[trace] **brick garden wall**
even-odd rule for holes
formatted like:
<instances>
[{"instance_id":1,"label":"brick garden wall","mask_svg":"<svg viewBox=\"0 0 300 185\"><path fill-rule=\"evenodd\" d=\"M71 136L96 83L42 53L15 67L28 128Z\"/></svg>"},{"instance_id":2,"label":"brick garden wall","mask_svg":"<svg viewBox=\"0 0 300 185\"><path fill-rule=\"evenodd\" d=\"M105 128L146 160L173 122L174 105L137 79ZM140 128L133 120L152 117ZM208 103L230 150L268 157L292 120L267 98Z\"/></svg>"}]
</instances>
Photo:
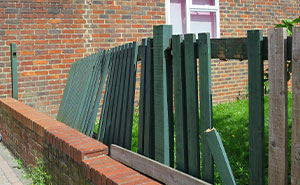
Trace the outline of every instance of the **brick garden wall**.
<instances>
[{"instance_id":1,"label":"brick garden wall","mask_svg":"<svg viewBox=\"0 0 300 185\"><path fill-rule=\"evenodd\" d=\"M25 104L10 98L5 99L0 99L0 132L3 137L3 142L14 155L22 160L25 165L35 165L37 157L44 161L47 173L51 176L53 184L58 185L73 185L127 184L149 184L158 185L159 183L135 171L116 161L108 156L108 147L101 143L93 139L42 113L41 113Z\"/></svg>"},{"instance_id":2,"label":"brick garden wall","mask_svg":"<svg viewBox=\"0 0 300 185\"><path fill-rule=\"evenodd\" d=\"M165 24L165 0L91 0L1 0L0 5L0 97L11 97L11 85L9 44L13 42L17 43L19 89L19 100L52 116L56 116L71 63L99 50L112 47L127 42L133 41L152 36L152 25ZM274 0L268 1L252 0L248 1L242 0L220 0L220 17L221 37L246 37L246 30L253 29L261 29L265 32L275 24L286 18L294 18L300 16L300 1L290 0ZM213 97L214 104L244 98L247 90L247 61L224 61L214 60L212 63ZM141 74L137 73L138 79ZM137 90L139 84L137 79Z\"/></svg>"}]
</instances>

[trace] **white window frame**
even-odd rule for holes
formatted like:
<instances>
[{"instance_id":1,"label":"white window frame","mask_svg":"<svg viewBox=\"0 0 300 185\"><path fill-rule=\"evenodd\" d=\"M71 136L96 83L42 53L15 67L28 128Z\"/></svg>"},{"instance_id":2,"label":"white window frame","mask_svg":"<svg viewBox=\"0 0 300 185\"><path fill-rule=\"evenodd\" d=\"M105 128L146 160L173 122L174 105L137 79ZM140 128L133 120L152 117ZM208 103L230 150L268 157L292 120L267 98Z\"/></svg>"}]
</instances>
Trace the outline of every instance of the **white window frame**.
<instances>
[{"instance_id":1,"label":"white window frame","mask_svg":"<svg viewBox=\"0 0 300 185\"><path fill-rule=\"evenodd\" d=\"M190 13L191 11L210 12L215 13L216 34L216 38L220 38L220 13L219 4L219 0L214 0L214 5L194 5L192 4L192 0L186 0L186 29L187 33L191 33L191 29L190 22L191 22L190 17ZM165 5L166 11L166 22L167 24L171 24L170 11L170 0L167 0Z\"/></svg>"}]
</instances>

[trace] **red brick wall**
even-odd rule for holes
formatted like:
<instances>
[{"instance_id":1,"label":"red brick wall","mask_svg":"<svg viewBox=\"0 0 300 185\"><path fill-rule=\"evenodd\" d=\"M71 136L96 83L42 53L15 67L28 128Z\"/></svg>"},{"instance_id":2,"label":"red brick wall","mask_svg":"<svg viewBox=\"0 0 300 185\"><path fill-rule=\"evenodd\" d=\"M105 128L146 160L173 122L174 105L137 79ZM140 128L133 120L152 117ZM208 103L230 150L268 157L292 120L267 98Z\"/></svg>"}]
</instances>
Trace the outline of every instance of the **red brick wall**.
<instances>
[{"instance_id":1,"label":"red brick wall","mask_svg":"<svg viewBox=\"0 0 300 185\"><path fill-rule=\"evenodd\" d=\"M52 184L66 184L90 185L113 184L148 184L159 185L160 183L122 164L108 156L108 147L101 143L61 123L46 115L41 113L25 104L10 98L5 99L0 99L0 132L3 137L3 143L9 148L11 152L23 161L25 165L35 165L37 157L45 162L46 171L51 177Z\"/></svg>"},{"instance_id":2,"label":"red brick wall","mask_svg":"<svg viewBox=\"0 0 300 185\"><path fill-rule=\"evenodd\" d=\"M296 0L270 0L266 1L262 0L220 0L220 21L221 37L239 37L246 36L247 30L256 29L262 29L266 36L268 28L273 28L275 23L276 24L280 23L282 19L292 19L296 18L300 16L300 1Z\"/></svg>"},{"instance_id":3,"label":"red brick wall","mask_svg":"<svg viewBox=\"0 0 300 185\"><path fill-rule=\"evenodd\" d=\"M165 23L165 0L89 0L1 0L0 5L0 97L11 97L10 57L9 45L12 41L18 44L18 62L19 94L20 100L50 115L56 116L71 63L85 56L104 48L109 48L126 42L138 40L142 38L152 36L152 26ZM275 24L286 18L294 18L300 16L300 1L272 0L268 1L254 0L249 1L243 0L220 0L220 17L221 37L245 37L247 29L263 29L264 33ZM213 83L214 103L229 101L241 98L247 93L247 61L221 61L215 60L213 64Z\"/></svg>"},{"instance_id":4,"label":"red brick wall","mask_svg":"<svg viewBox=\"0 0 300 185\"><path fill-rule=\"evenodd\" d=\"M142 38L152 36L152 29L153 25L165 23L165 15L164 0L133 0L129 1L125 0L0 0L0 98L7 97L11 97L11 83L10 56L9 45L12 41L17 44L18 69L19 87L19 98L22 102L50 115L55 116L57 112L71 63L99 50L112 47L126 42L139 40Z\"/></svg>"}]
</instances>

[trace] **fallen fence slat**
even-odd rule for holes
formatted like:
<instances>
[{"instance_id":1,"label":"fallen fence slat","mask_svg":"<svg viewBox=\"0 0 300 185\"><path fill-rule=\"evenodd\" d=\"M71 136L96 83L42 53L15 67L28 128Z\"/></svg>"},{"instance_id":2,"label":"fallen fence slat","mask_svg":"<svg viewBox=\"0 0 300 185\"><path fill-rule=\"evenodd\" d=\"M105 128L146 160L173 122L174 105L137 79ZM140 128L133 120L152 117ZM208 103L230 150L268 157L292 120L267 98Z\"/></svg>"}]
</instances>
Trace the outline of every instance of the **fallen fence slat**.
<instances>
[{"instance_id":1,"label":"fallen fence slat","mask_svg":"<svg viewBox=\"0 0 300 185\"><path fill-rule=\"evenodd\" d=\"M172 35L172 53L173 57L174 89L175 111L175 116L176 138L176 159L177 169L183 172L188 172L188 158L187 154L188 150L187 145L187 137L186 104L186 96L185 91L186 87L185 74L185 69L184 56L182 39L182 35Z\"/></svg>"},{"instance_id":2,"label":"fallen fence slat","mask_svg":"<svg viewBox=\"0 0 300 185\"><path fill-rule=\"evenodd\" d=\"M292 89L293 101L293 105L292 132L292 152L291 157L292 155L291 166L291 183L292 185L296 185L300 184L300 103L299 105L300 99L300 27L297 27L293 29L293 52L292 50L293 57L292 80Z\"/></svg>"},{"instance_id":3,"label":"fallen fence slat","mask_svg":"<svg viewBox=\"0 0 300 185\"><path fill-rule=\"evenodd\" d=\"M250 180L249 184L254 185L261 185L265 184L265 150L264 127L264 69L262 52L263 46L263 38L261 30L247 31L248 41L248 73L249 95L249 170Z\"/></svg>"},{"instance_id":4,"label":"fallen fence slat","mask_svg":"<svg viewBox=\"0 0 300 185\"><path fill-rule=\"evenodd\" d=\"M199 123L198 100L197 67L196 57L196 53L194 44L196 39L194 34L184 34L184 54L186 82L186 100L187 124L188 146L188 173L195 177L200 177L200 153L199 132Z\"/></svg>"},{"instance_id":5,"label":"fallen fence slat","mask_svg":"<svg viewBox=\"0 0 300 185\"><path fill-rule=\"evenodd\" d=\"M287 55L287 47L285 39L287 38L287 34L285 29L279 28L277 29L270 29L268 32L268 43L269 47L268 51L269 67L269 84L270 88L269 95L269 165L268 169L269 175L269 184L286 185L288 182L288 149L288 127L287 96L287 69L286 65Z\"/></svg>"},{"instance_id":6,"label":"fallen fence slat","mask_svg":"<svg viewBox=\"0 0 300 185\"><path fill-rule=\"evenodd\" d=\"M227 157L225 150L220 137L218 133L215 128L211 129L208 129L206 130L204 135L208 143L209 147L210 150L212 154L218 170L219 171L222 182L222 184L231 185L236 185L236 183L231 169L230 164Z\"/></svg>"},{"instance_id":7,"label":"fallen fence slat","mask_svg":"<svg viewBox=\"0 0 300 185\"><path fill-rule=\"evenodd\" d=\"M120 147L116 145L111 145L110 150L110 156L114 159L136 170L148 175L149 176L159 181L168 185L174 185L172 184L183 185L208 185L210 184L194 177L169 167L158 162L133 152Z\"/></svg>"}]
</instances>

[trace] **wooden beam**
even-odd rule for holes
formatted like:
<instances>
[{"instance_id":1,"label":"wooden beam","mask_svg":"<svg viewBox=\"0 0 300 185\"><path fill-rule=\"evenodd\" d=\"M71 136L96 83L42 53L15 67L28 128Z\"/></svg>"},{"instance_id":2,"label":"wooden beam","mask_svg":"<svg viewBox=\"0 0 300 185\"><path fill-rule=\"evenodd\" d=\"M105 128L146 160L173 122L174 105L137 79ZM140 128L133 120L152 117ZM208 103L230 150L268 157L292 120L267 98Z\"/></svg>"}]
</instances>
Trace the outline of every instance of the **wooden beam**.
<instances>
[{"instance_id":1,"label":"wooden beam","mask_svg":"<svg viewBox=\"0 0 300 185\"><path fill-rule=\"evenodd\" d=\"M264 160L265 156L265 151L264 128L264 69L262 51L262 46L263 38L261 30L253 30L247 32L248 38L248 73L249 95L249 158L250 180L250 185L261 185L265 184L265 173L264 175L265 168L265 164Z\"/></svg>"},{"instance_id":2,"label":"wooden beam","mask_svg":"<svg viewBox=\"0 0 300 185\"><path fill-rule=\"evenodd\" d=\"M268 51L269 65L269 84L270 88L269 97L269 165L268 169L269 175L269 184L285 185L288 184L288 127L287 94L287 71L286 67L287 51L286 39L287 35L286 30L282 28L277 28L275 29L270 29L268 32L268 43L269 47Z\"/></svg>"},{"instance_id":3,"label":"wooden beam","mask_svg":"<svg viewBox=\"0 0 300 185\"><path fill-rule=\"evenodd\" d=\"M230 185L236 185L236 183L231 169L230 164L227 157L225 150L220 137L218 133L215 128L211 129L208 129L206 130L204 135L208 143L209 147L210 150L212 154L218 170L220 174L221 179L223 184Z\"/></svg>"},{"instance_id":4,"label":"wooden beam","mask_svg":"<svg viewBox=\"0 0 300 185\"><path fill-rule=\"evenodd\" d=\"M299 105L300 99L300 90L299 92L300 86L300 27L297 27L293 29L293 52L292 50L293 58L293 62L292 75L293 73L292 81L293 102L292 135L292 150L291 171L291 184L294 185L299 185L300 183L300 103Z\"/></svg>"},{"instance_id":5,"label":"wooden beam","mask_svg":"<svg viewBox=\"0 0 300 185\"><path fill-rule=\"evenodd\" d=\"M110 150L110 156L114 159L134 169L155 179L159 181L168 185L168 184L187 185L185 184L192 185L209 185L209 183L208 183L184 173L155 161L126 149L120 147L116 145L111 145Z\"/></svg>"}]
</instances>

